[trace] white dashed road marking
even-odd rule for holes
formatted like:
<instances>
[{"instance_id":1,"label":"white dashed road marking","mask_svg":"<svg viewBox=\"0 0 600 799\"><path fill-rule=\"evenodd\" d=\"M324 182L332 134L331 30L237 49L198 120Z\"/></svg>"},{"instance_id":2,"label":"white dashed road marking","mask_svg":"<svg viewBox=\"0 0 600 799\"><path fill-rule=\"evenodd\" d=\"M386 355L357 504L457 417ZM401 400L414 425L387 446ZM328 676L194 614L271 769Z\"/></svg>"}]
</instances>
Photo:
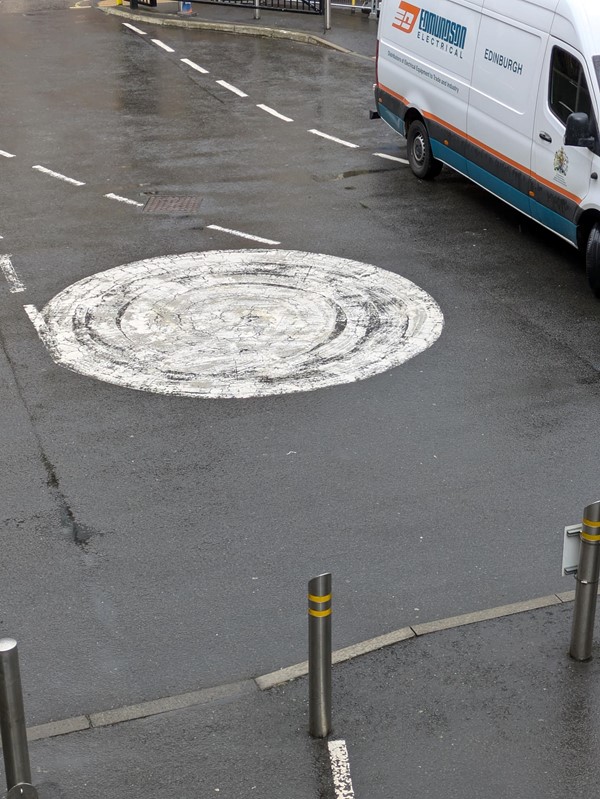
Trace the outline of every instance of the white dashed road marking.
<instances>
[{"instance_id":1,"label":"white dashed road marking","mask_svg":"<svg viewBox=\"0 0 600 799\"><path fill-rule=\"evenodd\" d=\"M361 380L400 365L429 347L441 334L444 319L435 301L421 289L403 277L371 265L327 255L285 250L242 250L195 252L149 259L120 266L79 281L55 296L41 312L48 332L44 343L57 363L82 374L130 388L172 395L218 398L241 398L307 391Z\"/></svg>"},{"instance_id":2,"label":"white dashed road marking","mask_svg":"<svg viewBox=\"0 0 600 799\"><path fill-rule=\"evenodd\" d=\"M143 207L144 204L130 199L122 196L117 195L113 193L109 193L104 195L107 198L115 200L130 205L139 207Z\"/></svg>"},{"instance_id":3,"label":"white dashed road marking","mask_svg":"<svg viewBox=\"0 0 600 799\"><path fill-rule=\"evenodd\" d=\"M49 169L40 165L35 165L31 168L53 177L73 185L78 186L82 186L86 185L84 182L68 177L62 174Z\"/></svg>"},{"instance_id":4,"label":"white dashed road marking","mask_svg":"<svg viewBox=\"0 0 600 799\"><path fill-rule=\"evenodd\" d=\"M293 119L283 115L275 110L263 104L258 104L257 107L274 116L275 117L287 122L293 122Z\"/></svg>"},{"instance_id":5,"label":"white dashed road marking","mask_svg":"<svg viewBox=\"0 0 600 799\"><path fill-rule=\"evenodd\" d=\"M358 148L359 145L343 140L320 131L316 129L309 129L308 132L318 136L332 141L343 145L350 148Z\"/></svg>"},{"instance_id":6,"label":"white dashed road marking","mask_svg":"<svg viewBox=\"0 0 600 799\"><path fill-rule=\"evenodd\" d=\"M248 95L236 87L223 80L217 80L216 83L227 89L232 92L241 97L247 97Z\"/></svg>"},{"instance_id":7,"label":"white dashed road marking","mask_svg":"<svg viewBox=\"0 0 600 799\"><path fill-rule=\"evenodd\" d=\"M409 161L405 159L383 153L373 153L374 156L381 158L398 162L407 165L409 164Z\"/></svg>"},{"instance_id":8,"label":"white dashed road marking","mask_svg":"<svg viewBox=\"0 0 600 799\"><path fill-rule=\"evenodd\" d=\"M209 70L204 68L187 58L182 58L181 61L189 66L193 69L203 74L209 74Z\"/></svg>"},{"instance_id":9,"label":"white dashed road marking","mask_svg":"<svg viewBox=\"0 0 600 799\"><path fill-rule=\"evenodd\" d=\"M136 27L129 23L124 22L126 23L122 23L124 26L130 29L136 33L142 35L146 35L146 32Z\"/></svg>"},{"instance_id":10,"label":"white dashed road marking","mask_svg":"<svg viewBox=\"0 0 600 799\"><path fill-rule=\"evenodd\" d=\"M150 39L153 43L167 52L172 53L176 52L175 51L175 50L169 46L165 44L160 40L156 39Z\"/></svg>"},{"instance_id":11,"label":"white dashed road marking","mask_svg":"<svg viewBox=\"0 0 600 799\"><path fill-rule=\"evenodd\" d=\"M25 287L24 285L17 275L15 270L12 264L10 255L0 255L0 268L3 273L5 278L9 285L9 291L12 293L16 293L25 291Z\"/></svg>"},{"instance_id":12,"label":"white dashed road marking","mask_svg":"<svg viewBox=\"0 0 600 799\"><path fill-rule=\"evenodd\" d=\"M223 232L260 243L272 245L280 245L279 241L272 240L232 229L225 228L211 223L207 228Z\"/></svg>"},{"instance_id":13,"label":"white dashed road marking","mask_svg":"<svg viewBox=\"0 0 600 799\"><path fill-rule=\"evenodd\" d=\"M7 158L14 158L15 156L15 155L5 151L0 150L0 156Z\"/></svg>"},{"instance_id":14,"label":"white dashed road marking","mask_svg":"<svg viewBox=\"0 0 600 799\"><path fill-rule=\"evenodd\" d=\"M351 777L349 759L346 744L344 740L337 740L335 741L328 741L328 746L330 757L336 799L354 799L354 792Z\"/></svg>"}]
</instances>

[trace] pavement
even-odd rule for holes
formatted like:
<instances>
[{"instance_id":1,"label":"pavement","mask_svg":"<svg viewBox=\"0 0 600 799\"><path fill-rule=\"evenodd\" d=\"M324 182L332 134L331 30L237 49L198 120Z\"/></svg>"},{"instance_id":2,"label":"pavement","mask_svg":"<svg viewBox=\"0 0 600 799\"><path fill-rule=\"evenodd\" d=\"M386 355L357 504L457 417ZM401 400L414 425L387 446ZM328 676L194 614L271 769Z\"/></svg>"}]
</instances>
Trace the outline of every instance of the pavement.
<instances>
[{"instance_id":1,"label":"pavement","mask_svg":"<svg viewBox=\"0 0 600 799\"><path fill-rule=\"evenodd\" d=\"M600 742L600 645L595 643L593 660L579 664L567 656L573 607L571 592L475 614L408 627L333 655L333 728L328 739L312 739L308 733L308 685L305 663L274 674L127 707L99 708L97 713L64 719L29 729L33 781L41 799L149 799L156 797L239 799L396 799L474 799L479 797L545 799L597 795ZM376 22L366 14L333 8L331 31L323 31L323 17L262 11L260 21L253 20L251 9L195 4L193 17L179 18L176 3L163 2L156 8L133 11L110 0L101 0L101 10L140 22L229 31L238 34L282 37L368 59L374 55ZM351 780L332 765L328 743L344 740ZM25 685L25 703L35 693L36 685ZM565 590L575 587L572 579L565 579Z\"/></svg>"},{"instance_id":2,"label":"pavement","mask_svg":"<svg viewBox=\"0 0 600 799\"><path fill-rule=\"evenodd\" d=\"M425 627L394 644L337 663L333 669L333 728L328 740L311 738L308 733L308 686L306 676L262 689L258 679L157 703L126 709L93 720L98 726L47 738L50 728L33 730L29 753L40 799L176 796L180 799L200 797L282 799L470 799L526 796L530 799L561 799L598 794L598 753L600 742L600 658L595 644L593 660L579 664L568 657L573 604L556 596L543 598L534 609L504 608L497 617L480 620L464 617ZM344 779L331 767L329 744L344 740L351 781Z\"/></svg>"},{"instance_id":3,"label":"pavement","mask_svg":"<svg viewBox=\"0 0 600 799\"><path fill-rule=\"evenodd\" d=\"M97 6L107 13L119 15L130 20L162 26L174 26L200 30L216 30L235 34L287 39L317 46L326 47L362 58L375 59L377 19L375 14L362 13L359 7L361 0L357 0L355 12L350 5L344 8L333 7L331 11L331 28L324 31L325 19L323 15L277 11L260 7L260 20L253 19L254 9L250 6L246 6L203 3L192 3L192 14L180 15L178 11L179 3L171 0L158 0L156 8L138 6L137 10L130 10L128 0L123 0L123 5L117 5L116 0L99 0Z\"/></svg>"}]
</instances>

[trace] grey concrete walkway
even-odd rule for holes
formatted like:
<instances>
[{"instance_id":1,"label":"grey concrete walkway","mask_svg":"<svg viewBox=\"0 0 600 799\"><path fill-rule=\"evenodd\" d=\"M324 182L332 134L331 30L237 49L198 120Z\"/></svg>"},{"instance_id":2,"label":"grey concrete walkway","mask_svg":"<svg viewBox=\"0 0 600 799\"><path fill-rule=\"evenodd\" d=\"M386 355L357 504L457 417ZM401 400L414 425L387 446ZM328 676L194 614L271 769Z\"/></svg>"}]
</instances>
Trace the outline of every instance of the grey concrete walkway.
<instances>
[{"instance_id":1,"label":"grey concrete walkway","mask_svg":"<svg viewBox=\"0 0 600 799\"><path fill-rule=\"evenodd\" d=\"M573 605L569 602L419 636L335 666L333 683L334 729L330 738L346 740L354 791L346 796L364 799L476 799L480 797L546 799L597 795L600 736L600 657L582 665L567 657ZM125 795L130 799L164 796L280 799L321 799L334 796L326 742L312 740L307 734L307 681L305 677L263 692L251 680L201 704L132 721L32 742L31 759L41 799L72 798L103 799Z\"/></svg>"}]
</instances>

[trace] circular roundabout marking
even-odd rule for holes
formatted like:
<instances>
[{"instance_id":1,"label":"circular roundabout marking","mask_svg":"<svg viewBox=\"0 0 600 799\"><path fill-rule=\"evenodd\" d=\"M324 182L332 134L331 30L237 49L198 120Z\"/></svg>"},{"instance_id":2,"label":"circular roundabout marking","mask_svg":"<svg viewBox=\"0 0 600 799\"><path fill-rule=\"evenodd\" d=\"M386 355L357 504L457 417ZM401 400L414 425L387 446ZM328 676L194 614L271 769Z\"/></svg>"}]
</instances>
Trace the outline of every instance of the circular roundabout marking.
<instances>
[{"instance_id":1,"label":"circular roundabout marking","mask_svg":"<svg viewBox=\"0 0 600 799\"><path fill-rule=\"evenodd\" d=\"M245 398L310 390L364 379L402 364L430 346L439 337L444 323L441 310L429 295L409 280L374 266L347 259L299 251L249 250L195 252L148 259L113 268L79 281L55 296L43 309L47 344L56 362L82 374L130 388L165 394L211 398Z\"/></svg>"}]
</instances>

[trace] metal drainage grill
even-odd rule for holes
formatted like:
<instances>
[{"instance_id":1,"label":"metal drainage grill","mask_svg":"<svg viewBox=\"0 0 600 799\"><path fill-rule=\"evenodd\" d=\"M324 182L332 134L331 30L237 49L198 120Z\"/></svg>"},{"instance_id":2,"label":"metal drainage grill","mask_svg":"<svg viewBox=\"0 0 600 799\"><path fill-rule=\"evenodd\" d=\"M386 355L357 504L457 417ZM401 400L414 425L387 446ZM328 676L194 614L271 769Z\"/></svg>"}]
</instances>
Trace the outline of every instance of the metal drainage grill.
<instances>
[{"instance_id":1,"label":"metal drainage grill","mask_svg":"<svg viewBox=\"0 0 600 799\"><path fill-rule=\"evenodd\" d=\"M143 213L158 214L180 214L185 215L198 213L202 198L191 196L176 196L154 195L149 197L143 208Z\"/></svg>"}]
</instances>

